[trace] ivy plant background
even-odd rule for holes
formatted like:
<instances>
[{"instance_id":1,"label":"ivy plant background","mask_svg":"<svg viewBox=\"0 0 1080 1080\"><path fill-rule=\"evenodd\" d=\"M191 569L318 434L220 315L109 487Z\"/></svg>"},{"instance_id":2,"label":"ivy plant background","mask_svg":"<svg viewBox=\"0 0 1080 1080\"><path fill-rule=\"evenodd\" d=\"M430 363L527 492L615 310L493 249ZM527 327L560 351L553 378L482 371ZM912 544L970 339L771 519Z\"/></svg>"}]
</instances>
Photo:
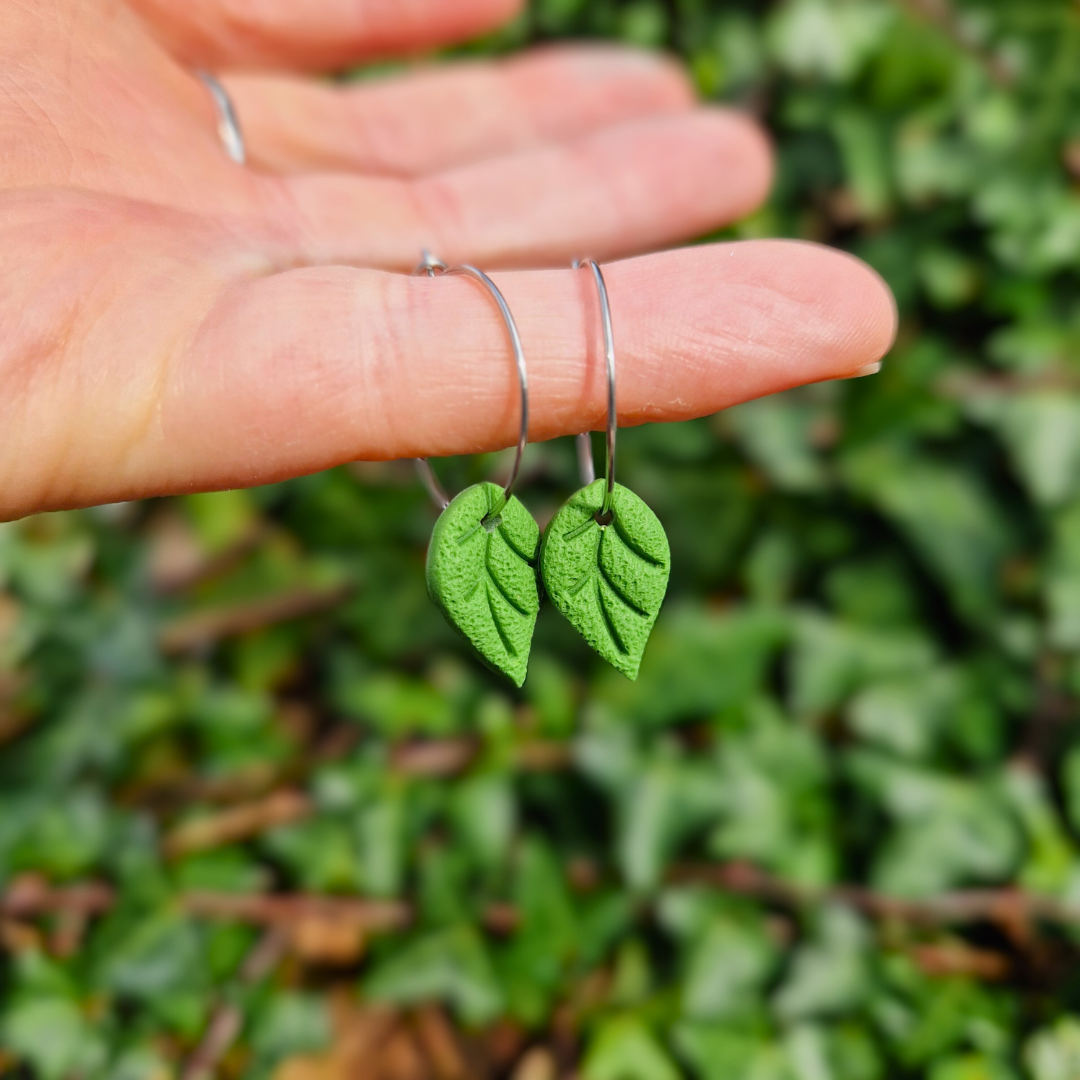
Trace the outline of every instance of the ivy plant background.
<instances>
[{"instance_id":1,"label":"ivy plant background","mask_svg":"<svg viewBox=\"0 0 1080 1080\"><path fill-rule=\"evenodd\" d=\"M424 594L423 557L434 514L408 465L358 465L271 488L39 517L0 529L0 1075L44 1080L239 1077L291 1080L887 1080L1075 1080L1080 1074L1080 18L1076 0L540 0L513 29L475 47L491 52L554 36L607 36L682 53L703 94L753 111L774 133L781 165L771 204L728 236L799 236L843 246L872 262L892 284L902 310L901 340L879 376L763 399L701 422L627 430L620 440L622 477L657 510L672 543L673 584L636 685L605 669L549 607L541 615L530 674L521 693L483 670L456 641ZM539 516L552 513L575 485L571 442L531 447L522 486ZM497 471L499 458L445 464L453 486Z\"/></svg>"}]
</instances>

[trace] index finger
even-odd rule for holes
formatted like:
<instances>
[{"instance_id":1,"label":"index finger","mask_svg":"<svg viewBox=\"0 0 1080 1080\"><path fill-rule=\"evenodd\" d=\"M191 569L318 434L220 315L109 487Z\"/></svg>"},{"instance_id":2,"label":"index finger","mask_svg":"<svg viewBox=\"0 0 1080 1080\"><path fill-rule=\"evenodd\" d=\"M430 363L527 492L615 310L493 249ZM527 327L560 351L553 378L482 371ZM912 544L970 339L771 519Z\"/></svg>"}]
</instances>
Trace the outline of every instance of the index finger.
<instances>
[{"instance_id":1,"label":"index finger","mask_svg":"<svg viewBox=\"0 0 1080 1080\"><path fill-rule=\"evenodd\" d=\"M474 453L512 445L517 439L519 391L504 327L491 299L466 278L411 278L340 268L289 271L236 289L210 316L190 349L184 394L172 387L163 404L163 444L147 448L147 467L173 486L191 475L170 465L164 449L183 447L180 459L198 464L201 485L257 483L353 460ZM837 251L798 242L763 241L688 248L605 266L618 352L619 424L688 419L803 383L849 375L884 356L895 335L896 315L889 289L867 266ZM541 440L604 426L606 398L593 286L587 275L567 270L494 274L515 316L525 349L531 389L531 440ZM220 432L208 454L206 431Z\"/></svg>"},{"instance_id":2,"label":"index finger","mask_svg":"<svg viewBox=\"0 0 1080 1080\"><path fill-rule=\"evenodd\" d=\"M467 278L420 278L341 266L274 271L290 254L254 244L212 222L145 204L37 191L5 195L0 233L13 256L0 270L0 426L0 520L40 510L156 495L268 483L352 460L471 453L512 445L517 439L519 392L504 324L490 297ZM802 383L849 375L882 356L895 334L895 312L888 289L866 265L831 249L795 242L759 241L697 247L610 264L605 268L618 350L620 423L686 419ZM531 387L532 439L546 439L604 425L605 388L595 294L588 275L568 269L495 274L517 320L526 353Z\"/></svg>"}]
</instances>

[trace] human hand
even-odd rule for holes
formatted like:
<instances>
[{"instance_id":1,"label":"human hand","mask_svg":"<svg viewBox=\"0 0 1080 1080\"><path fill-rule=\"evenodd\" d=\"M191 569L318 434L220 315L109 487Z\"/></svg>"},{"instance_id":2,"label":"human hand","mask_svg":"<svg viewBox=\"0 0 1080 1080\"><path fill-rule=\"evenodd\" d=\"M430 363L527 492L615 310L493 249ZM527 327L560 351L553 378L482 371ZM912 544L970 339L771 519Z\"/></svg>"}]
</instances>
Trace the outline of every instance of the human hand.
<instances>
[{"instance_id":1,"label":"human hand","mask_svg":"<svg viewBox=\"0 0 1080 1080\"><path fill-rule=\"evenodd\" d=\"M517 387L499 314L473 282L402 275L428 246L449 261L500 267L566 267L573 256L617 257L694 237L751 211L765 197L772 172L767 141L753 123L728 111L695 107L683 76L662 59L610 48L550 49L498 64L462 64L340 89L283 72L326 68L469 36L511 15L518 0L64 0L0 0L0 400L0 520L42 510L151 495L265 483L350 460L478 452L516 441ZM805 382L851 375L882 357L894 338L895 312L887 289L871 271L843 254L808 244L766 241L693 247L606 266L619 350L620 424L692 417ZM544 439L604 424L604 378L596 352L595 299L589 277L564 268L494 274L514 312L530 362L532 439ZM232 164L217 139L215 111L195 69L223 71L247 137L251 168Z\"/></svg>"}]
</instances>

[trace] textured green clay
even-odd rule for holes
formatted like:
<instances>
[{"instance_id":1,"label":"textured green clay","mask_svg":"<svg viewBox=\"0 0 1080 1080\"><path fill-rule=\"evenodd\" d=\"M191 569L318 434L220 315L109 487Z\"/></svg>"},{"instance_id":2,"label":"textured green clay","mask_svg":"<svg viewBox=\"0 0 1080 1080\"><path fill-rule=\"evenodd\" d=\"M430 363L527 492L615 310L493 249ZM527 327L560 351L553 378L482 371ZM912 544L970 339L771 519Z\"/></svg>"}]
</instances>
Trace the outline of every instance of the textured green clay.
<instances>
[{"instance_id":1,"label":"textured green clay","mask_svg":"<svg viewBox=\"0 0 1080 1080\"><path fill-rule=\"evenodd\" d=\"M670 549L664 529L651 509L631 491L617 484L613 493L613 519L603 527L595 520L604 500L605 480L598 480L575 494L560 510L545 531L541 555L542 582L554 604L600 655L632 680L637 677L643 653L666 592L670 568Z\"/></svg>"},{"instance_id":2,"label":"textured green clay","mask_svg":"<svg viewBox=\"0 0 1080 1080\"><path fill-rule=\"evenodd\" d=\"M502 488L488 482L464 489L438 518L428 551L426 576L429 594L451 624L476 648L488 664L509 676L520 687L524 681L539 604L539 592L535 566L541 534L535 520L514 496L495 516L491 512L502 502Z\"/></svg>"}]
</instances>

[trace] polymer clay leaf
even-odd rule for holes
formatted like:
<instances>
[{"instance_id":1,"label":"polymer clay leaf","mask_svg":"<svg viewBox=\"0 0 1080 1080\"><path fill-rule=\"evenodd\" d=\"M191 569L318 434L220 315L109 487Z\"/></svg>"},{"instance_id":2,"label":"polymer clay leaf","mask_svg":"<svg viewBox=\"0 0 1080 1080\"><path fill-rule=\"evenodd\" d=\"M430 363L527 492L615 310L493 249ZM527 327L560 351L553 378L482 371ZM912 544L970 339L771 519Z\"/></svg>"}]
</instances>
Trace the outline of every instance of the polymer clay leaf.
<instances>
[{"instance_id":1,"label":"polymer clay leaf","mask_svg":"<svg viewBox=\"0 0 1080 1080\"><path fill-rule=\"evenodd\" d=\"M560 510L546 529L541 554L541 569L544 586L556 606L599 654L631 679L636 679L643 653L666 592L670 567L670 548L662 525L648 506L630 490L615 484L610 524L598 524L606 482L600 479L575 494Z\"/></svg>"},{"instance_id":2,"label":"polymer clay leaf","mask_svg":"<svg viewBox=\"0 0 1080 1080\"><path fill-rule=\"evenodd\" d=\"M524 682L539 603L539 592L535 569L540 538L539 528L530 514L514 496L495 514L503 499L503 490L495 484L484 483L465 489L447 506L436 523L427 556L427 581L429 594L452 626L471 642L488 664L506 674L519 686Z\"/></svg>"}]
</instances>

